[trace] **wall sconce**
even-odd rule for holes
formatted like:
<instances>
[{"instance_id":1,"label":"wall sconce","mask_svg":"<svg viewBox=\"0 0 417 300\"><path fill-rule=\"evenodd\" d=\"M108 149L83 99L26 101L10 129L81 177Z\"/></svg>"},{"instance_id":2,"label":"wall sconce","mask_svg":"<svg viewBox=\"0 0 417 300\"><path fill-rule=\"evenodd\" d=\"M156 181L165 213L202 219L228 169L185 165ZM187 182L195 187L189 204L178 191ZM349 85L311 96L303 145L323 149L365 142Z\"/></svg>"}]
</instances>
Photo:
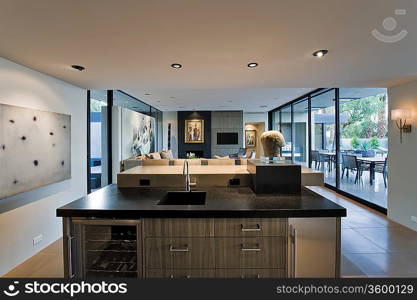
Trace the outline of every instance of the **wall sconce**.
<instances>
[{"instance_id":1,"label":"wall sconce","mask_svg":"<svg viewBox=\"0 0 417 300\"><path fill-rule=\"evenodd\" d=\"M400 131L400 141L402 144L402 136L403 132L406 133L410 133L411 131L411 124L407 124L407 120L411 119L412 118L412 114L410 110L404 109L394 109L392 110L391 111L391 119L396 122L397 127Z\"/></svg>"}]
</instances>

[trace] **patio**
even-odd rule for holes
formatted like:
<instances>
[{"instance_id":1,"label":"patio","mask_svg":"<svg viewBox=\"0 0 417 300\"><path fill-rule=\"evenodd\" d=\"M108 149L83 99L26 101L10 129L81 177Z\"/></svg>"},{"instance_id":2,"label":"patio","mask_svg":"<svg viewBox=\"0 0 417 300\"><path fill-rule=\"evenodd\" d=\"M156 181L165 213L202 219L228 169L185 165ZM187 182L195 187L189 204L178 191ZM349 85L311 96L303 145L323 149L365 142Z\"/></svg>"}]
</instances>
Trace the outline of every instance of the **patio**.
<instances>
[{"instance_id":1,"label":"patio","mask_svg":"<svg viewBox=\"0 0 417 300\"><path fill-rule=\"evenodd\" d=\"M381 173L375 173L375 180L373 185L370 185L369 181L370 171L364 171L361 179L355 184L355 172L352 172L348 178L344 177L344 178L340 180L340 190L341 190L358 197L368 201L384 208L387 208L387 188L385 188L383 177ZM321 168L325 175L325 183L335 186L336 184L336 173L334 169L329 172L327 168Z\"/></svg>"}]
</instances>

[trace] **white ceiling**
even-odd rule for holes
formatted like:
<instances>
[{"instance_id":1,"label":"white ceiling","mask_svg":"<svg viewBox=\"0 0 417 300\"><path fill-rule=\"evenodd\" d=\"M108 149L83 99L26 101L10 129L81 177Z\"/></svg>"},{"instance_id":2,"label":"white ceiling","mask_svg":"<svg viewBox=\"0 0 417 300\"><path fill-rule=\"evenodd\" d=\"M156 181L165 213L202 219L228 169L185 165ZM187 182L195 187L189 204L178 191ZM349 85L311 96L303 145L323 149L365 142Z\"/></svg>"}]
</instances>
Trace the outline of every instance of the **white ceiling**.
<instances>
[{"instance_id":1,"label":"white ceiling","mask_svg":"<svg viewBox=\"0 0 417 300\"><path fill-rule=\"evenodd\" d=\"M0 55L14 61L85 88L94 89L120 89L148 103L164 110L215 109L243 109L247 111L266 111L318 87L385 87L417 78L417 1L413 0L234 0L154 0L150 1L128 0L77 0L67 1L45 0L0 0ZM370 35L374 28L385 34L395 34L405 28L409 34L398 43L383 43ZM391 15L399 22L397 28L388 33L382 26L383 20ZM329 48L329 54L323 59L312 58L312 51ZM72 64L84 65L88 70L80 73L68 67ZM258 68L246 68L247 62L259 62ZM394 15L395 9L406 9L406 15ZM182 63L184 68L174 69L169 66L173 63Z\"/></svg>"}]
</instances>

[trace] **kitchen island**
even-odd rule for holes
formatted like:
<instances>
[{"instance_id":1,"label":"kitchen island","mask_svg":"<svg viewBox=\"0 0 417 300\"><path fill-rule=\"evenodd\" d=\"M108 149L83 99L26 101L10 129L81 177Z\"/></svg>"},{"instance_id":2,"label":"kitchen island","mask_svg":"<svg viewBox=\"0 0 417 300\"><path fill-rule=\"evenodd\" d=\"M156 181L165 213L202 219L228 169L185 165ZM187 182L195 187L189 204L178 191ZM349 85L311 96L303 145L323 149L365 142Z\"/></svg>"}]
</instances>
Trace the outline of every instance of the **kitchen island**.
<instances>
[{"instance_id":1,"label":"kitchen island","mask_svg":"<svg viewBox=\"0 0 417 300\"><path fill-rule=\"evenodd\" d=\"M198 195L199 199L190 198L189 205L175 204L178 198L173 187L159 188L121 188L115 185L110 185L85 197L57 209L57 217L64 217L64 243L65 273L67 277L94 277L99 276L160 278L164 277L205 278L210 277L225 278L332 277L338 277L340 273L340 218L346 216L346 209L304 187L299 195L257 195L248 187L217 187L206 188Z\"/></svg>"}]
</instances>

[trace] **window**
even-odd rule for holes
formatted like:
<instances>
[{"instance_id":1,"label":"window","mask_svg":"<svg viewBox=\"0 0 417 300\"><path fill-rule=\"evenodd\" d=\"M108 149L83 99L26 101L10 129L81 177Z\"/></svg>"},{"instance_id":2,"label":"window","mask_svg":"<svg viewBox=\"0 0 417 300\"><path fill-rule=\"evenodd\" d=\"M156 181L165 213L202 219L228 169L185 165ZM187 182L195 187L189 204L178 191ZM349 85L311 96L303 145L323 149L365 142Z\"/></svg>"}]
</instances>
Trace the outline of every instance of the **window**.
<instances>
[{"instance_id":1,"label":"window","mask_svg":"<svg viewBox=\"0 0 417 300\"><path fill-rule=\"evenodd\" d=\"M269 112L272 129L281 131L286 139L286 145L282 150L282 156L301 164L323 172L325 176L325 182L327 186L347 194L357 200L386 213L387 201L388 163L388 107L387 90L383 88L335 88L330 89L319 89Z\"/></svg>"},{"instance_id":2,"label":"window","mask_svg":"<svg viewBox=\"0 0 417 300\"><path fill-rule=\"evenodd\" d=\"M111 115L108 110L111 110L111 99L109 102L109 97L111 97L111 92L100 90L91 90L88 94L88 147L88 179L88 193L94 191L111 183L111 154L109 150L109 138L110 140L109 129L111 125Z\"/></svg>"},{"instance_id":3,"label":"window","mask_svg":"<svg viewBox=\"0 0 417 300\"><path fill-rule=\"evenodd\" d=\"M388 105L386 89L376 88L341 88L340 93L340 146L341 164L340 189L382 207L387 208L388 154Z\"/></svg>"},{"instance_id":4,"label":"window","mask_svg":"<svg viewBox=\"0 0 417 300\"><path fill-rule=\"evenodd\" d=\"M309 147L308 146L309 141L308 134L308 99L304 99L300 101L293 104L293 118L294 122L293 124L294 152L293 154L294 158L294 162L298 163L305 166L308 166Z\"/></svg>"},{"instance_id":5,"label":"window","mask_svg":"<svg viewBox=\"0 0 417 300\"><path fill-rule=\"evenodd\" d=\"M281 155L287 159L292 159L292 106L290 105L281 109L281 132L283 135L285 139L286 143L284 147L282 149L282 153Z\"/></svg>"},{"instance_id":6,"label":"window","mask_svg":"<svg viewBox=\"0 0 417 300\"><path fill-rule=\"evenodd\" d=\"M336 186L336 123L336 116L335 112L336 108L335 103L335 90L333 89L326 91L321 91L318 93L311 95L311 117L312 121L311 140L312 140L311 153L312 166L324 172L325 176L325 183Z\"/></svg>"}]
</instances>

